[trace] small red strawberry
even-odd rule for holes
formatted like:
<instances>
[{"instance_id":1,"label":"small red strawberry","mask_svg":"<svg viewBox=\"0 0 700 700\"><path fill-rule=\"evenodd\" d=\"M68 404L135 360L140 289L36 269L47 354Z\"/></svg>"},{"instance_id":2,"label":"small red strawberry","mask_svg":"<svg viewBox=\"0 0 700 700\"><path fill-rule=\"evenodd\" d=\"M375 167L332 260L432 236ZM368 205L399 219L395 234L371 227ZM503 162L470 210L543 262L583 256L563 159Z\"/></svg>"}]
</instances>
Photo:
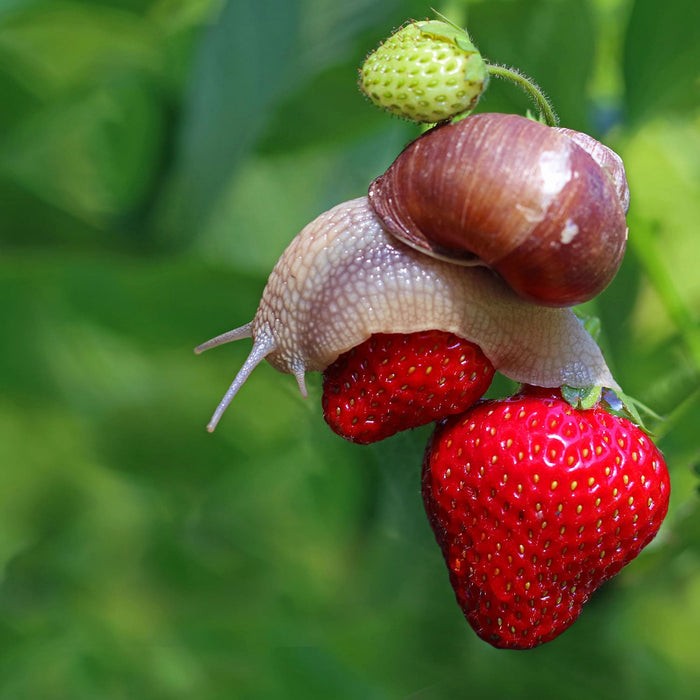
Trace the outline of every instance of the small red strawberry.
<instances>
[{"instance_id":1,"label":"small red strawberry","mask_svg":"<svg viewBox=\"0 0 700 700\"><path fill-rule=\"evenodd\" d=\"M599 407L577 411L553 391L529 390L508 399L482 402L464 414L451 417L438 426L427 449L423 469L423 497L428 517L448 566L451 583L467 620L480 637L499 648L531 648L554 638L574 622L595 589L618 572L654 538L666 514L670 490L669 476L662 455L644 432L625 418L615 417Z\"/></svg>"},{"instance_id":2,"label":"small red strawberry","mask_svg":"<svg viewBox=\"0 0 700 700\"><path fill-rule=\"evenodd\" d=\"M324 371L322 404L325 419L334 432L351 441L362 444L376 442L403 430L423 425L465 410L476 402L488 388L494 375L494 368L478 346L446 332L432 330L408 334L375 334L362 344L343 354Z\"/></svg>"}]
</instances>

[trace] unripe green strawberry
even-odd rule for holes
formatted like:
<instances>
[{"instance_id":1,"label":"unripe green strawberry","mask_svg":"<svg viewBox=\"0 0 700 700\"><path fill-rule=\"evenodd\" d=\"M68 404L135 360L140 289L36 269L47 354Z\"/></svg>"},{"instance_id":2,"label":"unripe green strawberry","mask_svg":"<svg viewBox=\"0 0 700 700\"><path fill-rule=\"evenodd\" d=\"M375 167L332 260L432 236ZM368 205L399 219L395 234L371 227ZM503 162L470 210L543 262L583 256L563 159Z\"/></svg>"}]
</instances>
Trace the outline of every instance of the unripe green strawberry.
<instances>
[{"instance_id":1,"label":"unripe green strawberry","mask_svg":"<svg viewBox=\"0 0 700 700\"><path fill-rule=\"evenodd\" d=\"M486 86L488 75L486 64L466 33L441 21L425 21L408 24L394 34L367 57L360 71L359 87L375 104L394 114L417 122L430 123L439 122L473 109Z\"/></svg>"}]
</instances>

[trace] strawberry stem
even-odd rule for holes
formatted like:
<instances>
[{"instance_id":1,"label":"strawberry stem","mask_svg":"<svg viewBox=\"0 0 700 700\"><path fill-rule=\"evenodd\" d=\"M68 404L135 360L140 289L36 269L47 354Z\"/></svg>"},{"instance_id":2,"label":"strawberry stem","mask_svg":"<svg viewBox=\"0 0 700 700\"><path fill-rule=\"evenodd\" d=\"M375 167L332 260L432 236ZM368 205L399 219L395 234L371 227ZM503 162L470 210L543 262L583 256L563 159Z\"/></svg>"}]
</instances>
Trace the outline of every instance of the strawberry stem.
<instances>
[{"instance_id":1,"label":"strawberry stem","mask_svg":"<svg viewBox=\"0 0 700 700\"><path fill-rule=\"evenodd\" d=\"M541 120L549 126L553 127L558 125L559 121L549 101L539 86L526 76L514 68L493 64L487 62L488 74L501 78L507 79L523 88L535 102L540 113Z\"/></svg>"}]
</instances>

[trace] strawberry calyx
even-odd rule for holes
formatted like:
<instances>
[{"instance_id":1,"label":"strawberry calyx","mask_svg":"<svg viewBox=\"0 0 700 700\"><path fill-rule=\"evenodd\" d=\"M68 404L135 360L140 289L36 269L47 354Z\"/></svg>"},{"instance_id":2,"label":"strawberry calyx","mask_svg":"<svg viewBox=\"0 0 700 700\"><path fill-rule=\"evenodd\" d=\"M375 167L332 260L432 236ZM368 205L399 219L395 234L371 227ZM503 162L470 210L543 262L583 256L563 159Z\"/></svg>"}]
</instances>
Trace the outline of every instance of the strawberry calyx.
<instances>
[{"instance_id":1,"label":"strawberry calyx","mask_svg":"<svg viewBox=\"0 0 700 700\"><path fill-rule=\"evenodd\" d=\"M658 421L664 420L659 415L636 399L623 392L622 390L599 386L575 387L565 385L558 388L522 387L519 393L564 399L569 405L578 410L589 410L595 408L599 408L616 417L628 420L651 437L652 432L647 428L641 414L640 409Z\"/></svg>"},{"instance_id":2,"label":"strawberry calyx","mask_svg":"<svg viewBox=\"0 0 700 700\"><path fill-rule=\"evenodd\" d=\"M447 42L451 42L464 51L468 53L478 53L478 50L473 43L465 30L448 21L434 20L427 20L422 22L413 22L420 32L427 37L443 40Z\"/></svg>"},{"instance_id":3,"label":"strawberry calyx","mask_svg":"<svg viewBox=\"0 0 700 700\"><path fill-rule=\"evenodd\" d=\"M601 407L612 415L627 419L638 427L649 436L653 436L652 431L647 428L641 414L642 411L657 421L664 420L658 414L635 398L619 390L604 389L601 401Z\"/></svg>"},{"instance_id":4,"label":"strawberry calyx","mask_svg":"<svg viewBox=\"0 0 700 700\"><path fill-rule=\"evenodd\" d=\"M561 389L561 396L573 407L582 410L592 409L600 402L603 390L603 387L599 386L585 387L581 388L568 386L564 385Z\"/></svg>"},{"instance_id":5,"label":"strawberry calyx","mask_svg":"<svg viewBox=\"0 0 700 700\"><path fill-rule=\"evenodd\" d=\"M592 409L597 406L614 416L627 419L648 434L651 434L645 426L638 407L657 420L663 419L636 399L626 394L620 389L599 386L575 387L561 386L561 397L573 407L580 410ZM597 343L601 333L601 320L596 316L588 315L575 308L575 312L585 329Z\"/></svg>"}]
</instances>

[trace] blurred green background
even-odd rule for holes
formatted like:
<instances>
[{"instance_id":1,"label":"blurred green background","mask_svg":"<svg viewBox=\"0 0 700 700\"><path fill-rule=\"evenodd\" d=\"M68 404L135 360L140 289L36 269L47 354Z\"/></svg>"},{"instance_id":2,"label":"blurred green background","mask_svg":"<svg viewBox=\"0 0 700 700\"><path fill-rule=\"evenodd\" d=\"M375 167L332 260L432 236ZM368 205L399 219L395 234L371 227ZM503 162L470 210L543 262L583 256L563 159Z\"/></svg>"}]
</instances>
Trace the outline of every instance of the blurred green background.
<instances>
[{"instance_id":1,"label":"blurred green background","mask_svg":"<svg viewBox=\"0 0 700 700\"><path fill-rule=\"evenodd\" d=\"M404 19L430 16L428 0L3 0L0 7L0 316L4 338L0 352L0 699L447 698L696 698L700 684L700 529L695 468L700 458L700 274L700 4L695 0L449 0L436 7L470 31L487 59L520 67L548 92L565 126L588 131L618 150L626 161L632 193L629 252L614 284L587 309L603 320L602 346L621 385L668 419L653 424L672 473L673 491L669 518L653 546L594 597L575 626L557 640L530 652L496 651L476 638L458 609L420 500L419 471L427 427L368 448L350 445L331 434L321 419L318 376L310 378L310 399L300 398L294 379L261 365L211 436L203 426L250 348L245 340L196 359L191 350L198 342L251 319L269 271L284 247L304 224L335 203L361 195L417 129L374 109L356 92L356 72L365 54ZM529 102L516 88L494 80L479 110L525 112Z\"/></svg>"}]
</instances>

